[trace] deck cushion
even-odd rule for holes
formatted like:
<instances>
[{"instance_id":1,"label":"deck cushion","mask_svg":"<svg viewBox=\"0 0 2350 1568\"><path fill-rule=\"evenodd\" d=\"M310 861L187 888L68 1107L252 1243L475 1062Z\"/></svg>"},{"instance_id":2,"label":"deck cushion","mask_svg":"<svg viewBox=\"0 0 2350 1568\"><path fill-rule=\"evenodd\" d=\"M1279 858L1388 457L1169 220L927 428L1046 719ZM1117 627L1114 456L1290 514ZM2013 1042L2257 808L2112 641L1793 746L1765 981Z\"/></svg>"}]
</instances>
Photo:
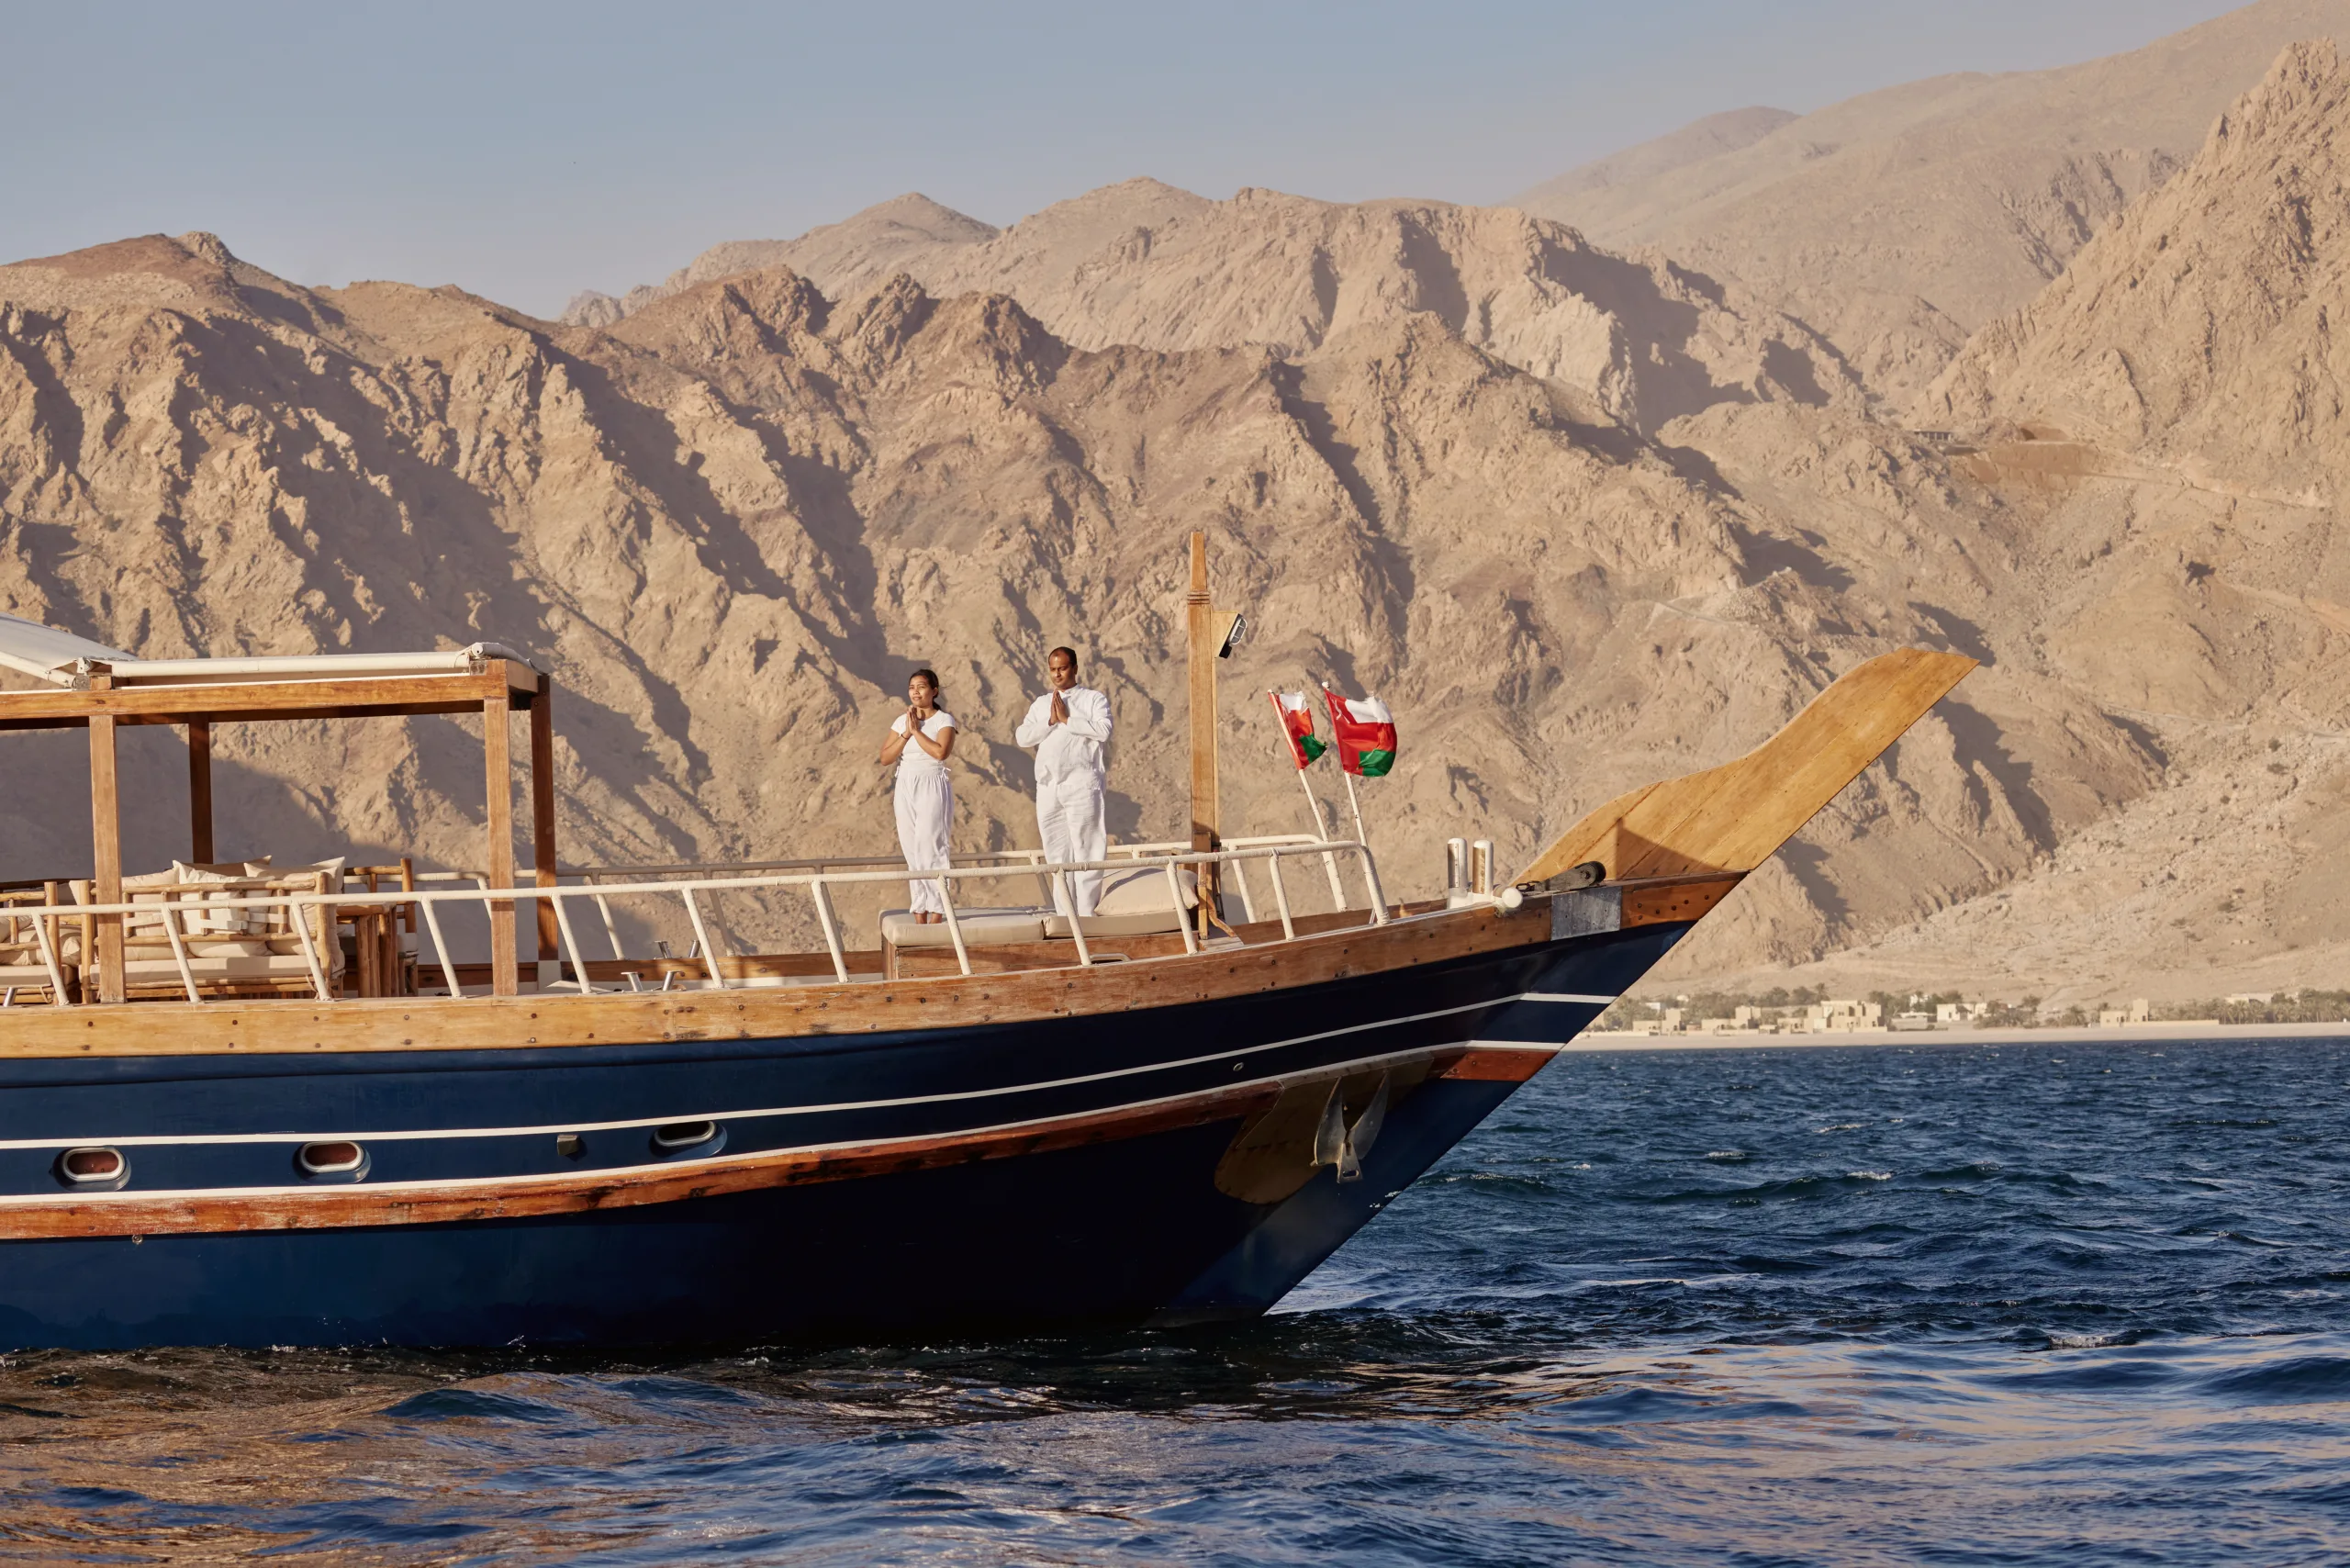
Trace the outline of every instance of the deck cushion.
<instances>
[{"instance_id":1,"label":"deck cushion","mask_svg":"<svg viewBox=\"0 0 2350 1568\"><path fill-rule=\"evenodd\" d=\"M1166 871L1158 867L1104 874L1096 913L1104 916L1137 915L1171 911ZM1197 875L1192 868L1183 866L1175 870L1183 909L1197 907Z\"/></svg>"},{"instance_id":2,"label":"deck cushion","mask_svg":"<svg viewBox=\"0 0 2350 1568\"><path fill-rule=\"evenodd\" d=\"M308 968L302 958L273 955L191 959L190 968L199 986L207 982L251 979L308 978ZM127 980L133 984L179 980L178 966L168 957L159 959L140 958L127 959L124 968Z\"/></svg>"},{"instance_id":3,"label":"deck cushion","mask_svg":"<svg viewBox=\"0 0 2350 1568\"><path fill-rule=\"evenodd\" d=\"M1000 946L1044 939L1044 911L1031 908L978 908L956 911L966 946ZM946 923L921 924L909 910L886 911L881 917L882 938L894 946L911 947L953 947L953 937Z\"/></svg>"},{"instance_id":4,"label":"deck cushion","mask_svg":"<svg viewBox=\"0 0 2350 1568\"><path fill-rule=\"evenodd\" d=\"M1103 938L1178 933L1181 928L1184 917L1169 908L1127 914L1097 914L1081 922L1088 942ZM1073 935L1069 917L1056 913L1044 920L1045 935L1050 938L1069 938Z\"/></svg>"}]
</instances>

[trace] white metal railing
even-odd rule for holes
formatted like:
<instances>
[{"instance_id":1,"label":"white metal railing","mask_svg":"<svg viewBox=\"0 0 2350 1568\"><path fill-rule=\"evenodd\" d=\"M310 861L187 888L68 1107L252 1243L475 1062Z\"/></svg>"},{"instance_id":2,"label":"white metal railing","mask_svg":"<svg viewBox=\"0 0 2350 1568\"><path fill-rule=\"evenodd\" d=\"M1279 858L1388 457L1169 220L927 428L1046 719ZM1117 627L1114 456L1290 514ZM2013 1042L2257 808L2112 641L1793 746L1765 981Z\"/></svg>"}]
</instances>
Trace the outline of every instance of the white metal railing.
<instances>
[{"instance_id":1,"label":"white metal railing","mask_svg":"<svg viewBox=\"0 0 2350 1568\"><path fill-rule=\"evenodd\" d=\"M740 876L746 873L830 872L836 869L896 868L904 865L900 857L881 855L833 857L758 862L658 864L589 868L560 867L557 878L574 877L591 886L603 879L632 880ZM1224 839L1225 849L1238 850L1272 846L1311 846L1324 854L1334 908L1350 907L1337 868L1337 857L1323 840L1312 834L1295 834ZM978 868L1017 865L1027 868L1049 897L1051 880L1045 851L1040 848L958 853L956 865ZM1106 859L1128 864L1141 857L1191 852L1188 842L1171 840L1109 846ZM1255 899L1242 865L1235 864L1235 883L1248 921L1259 919ZM476 873L419 873L418 881L479 876Z\"/></svg>"},{"instance_id":2,"label":"white metal railing","mask_svg":"<svg viewBox=\"0 0 2350 1568\"><path fill-rule=\"evenodd\" d=\"M1334 841L1298 836L1236 844L1213 852L1136 845L1098 862L1047 863L1040 851L1010 851L969 857L995 862L912 871L895 858L856 857L860 868L723 876L714 868L691 868L695 874L630 882L494 888L477 872L417 873L417 883L469 882L471 887L364 888L330 893L271 892L232 897L195 885L158 890L168 896L151 902L9 904L1 913L31 924L47 982L57 1003L68 1000L65 963L51 928L56 922L113 916L161 925L188 1001L205 1001L190 956L182 919L232 910L284 911L318 1001L336 1000L308 912L325 912L319 927L331 935L338 907L408 905L420 912L439 970L452 998L465 997L440 917L443 906L479 907L494 914L500 905L548 903L554 913L561 953L573 979L542 979L541 990L565 985L586 994L598 992L571 916L571 905L584 899L599 905L617 959L625 960L607 901L617 896L675 896L683 905L710 989L730 989L698 894L801 889L811 901L837 982L852 978L832 894L838 888L924 880L939 885L948 935L961 974L974 972L954 890L967 882L1034 875L1060 889L1078 963L1091 968L1095 957L1073 897L1076 873L1160 868L1167 879L1169 902L1187 954L1201 951L1199 923L1185 910L1181 869L1228 868L1242 897L1246 920L1256 920L1244 873L1252 862L1265 864L1284 943L1299 936L1281 872L1282 862L1305 857L1353 857L1371 897L1366 923L1380 925L1391 920L1371 850L1360 841ZM564 872L588 879L620 873L615 869ZM86 934L81 964L95 959Z\"/></svg>"},{"instance_id":3,"label":"white metal railing","mask_svg":"<svg viewBox=\"0 0 2350 1568\"><path fill-rule=\"evenodd\" d=\"M598 886L606 879L634 880L739 877L746 873L814 872L827 874L838 868L902 868L901 857L851 856L740 863L686 863L588 868L558 868L557 879L576 878L585 885ZM1047 903L1068 904L1067 890L1057 899L1044 849L966 852L955 857L957 866L977 869L1018 866L1035 878ZM1276 846L1313 846L1324 860L1334 911L1350 908L1337 868L1337 856L1328 843L1311 834L1294 834L1224 839L1227 851ZM1140 857L1191 853L1188 842L1174 840L1108 846L1106 859L1128 868ZM1254 923L1260 918L1245 861L1230 865L1245 921ZM596 902L606 938L616 959L624 956L617 922L608 899L599 895ZM418 874L419 882L470 877L486 886L478 872ZM828 904L819 906L820 924L829 925L835 918ZM1378 903L1375 875L1365 878L1371 903ZM1084 935L1073 933L1081 954L1086 946ZM1279 900L1286 909L1285 890Z\"/></svg>"}]
</instances>

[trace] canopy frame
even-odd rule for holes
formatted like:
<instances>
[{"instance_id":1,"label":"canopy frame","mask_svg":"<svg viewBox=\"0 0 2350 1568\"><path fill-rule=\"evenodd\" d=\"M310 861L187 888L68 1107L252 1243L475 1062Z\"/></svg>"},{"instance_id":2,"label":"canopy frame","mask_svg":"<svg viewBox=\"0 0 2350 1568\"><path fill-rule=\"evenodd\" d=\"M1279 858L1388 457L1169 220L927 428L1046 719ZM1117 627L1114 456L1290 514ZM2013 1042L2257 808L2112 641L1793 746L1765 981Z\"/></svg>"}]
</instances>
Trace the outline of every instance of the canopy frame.
<instances>
[{"instance_id":1,"label":"canopy frame","mask_svg":"<svg viewBox=\"0 0 2350 1568\"><path fill-rule=\"evenodd\" d=\"M90 744L95 903L122 902L120 815L116 734L124 725L173 725L187 731L191 859L207 863L214 859L211 749L215 724L480 712L483 718L487 808L486 879L492 890L514 888L510 717L518 710L530 715L531 806L536 885L554 886L556 859L551 678L496 644L448 655L355 656L408 668L442 663L445 673L342 674L341 658L210 661L216 679L200 678L207 661L77 660L71 687L0 693L0 732L87 728ZM519 992L516 910L511 899L490 903L493 994ZM94 916L101 1002L124 1001L123 916ZM559 953L553 909L539 900L538 950L543 963ZM281 679L236 678L260 666Z\"/></svg>"}]
</instances>

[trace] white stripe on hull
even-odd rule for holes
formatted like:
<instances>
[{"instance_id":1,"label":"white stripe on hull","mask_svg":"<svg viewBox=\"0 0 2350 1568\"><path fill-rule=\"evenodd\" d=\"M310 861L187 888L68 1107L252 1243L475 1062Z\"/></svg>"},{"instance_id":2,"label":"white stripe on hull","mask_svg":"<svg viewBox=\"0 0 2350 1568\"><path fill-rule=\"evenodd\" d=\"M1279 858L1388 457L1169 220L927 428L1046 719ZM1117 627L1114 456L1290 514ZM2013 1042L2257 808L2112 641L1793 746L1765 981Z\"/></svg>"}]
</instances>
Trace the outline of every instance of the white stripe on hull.
<instances>
[{"instance_id":1,"label":"white stripe on hull","mask_svg":"<svg viewBox=\"0 0 2350 1568\"><path fill-rule=\"evenodd\" d=\"M896 1144L930 1143L943 1137L984 1137L1013 1133L1113 1112L1145 1111L1242 1090L1273 1086L1289 1077L1343 1076L1461 1047L1524 1052L1551 1058L1562 1052L1563 1046L1521 1041L1472 1041L1418 1047L1312 1069L1294 1074L1270 1074L1226 1085L1077 1112L955 1130L951 1135L928 1132L770 1148L699 1159L677 1159L583 1169L569 1172L449 1178L364 1183L367 1193L426 1193L458 1188L476 1189L546 1182L554 1176L573 1175L583 1188L613 1177L654 1171L671 1172L719 1170L764 1161L846 1150L883 1149ZM357 1190L351 1183L137 1190L0 1195L0 1214L27 1208L193 1199L260 1198L348 1193ZM118 1139L112 1148L132 1141Z\"/></svg>"},{"instance_id":2,"label":"white stripe on hull","mask_svg":"<svg viewBox=\"0 0 2350 1568\"><path fill-rule=\"evenodd\" d=\"M0 1140L0 1149L64 1148L96 1145L114 1148L214 1146L341 1141L376 1142L448 1138L528 1137L635 1129L700 1120L733 1121L954 1103L1071 1087L1286 1048L1351 1034L1421 1022L1521 1002L1606 1005L1614 997L1527 991L1460 1006L1367 1023L1215 1053L1037 1082L933 1095L777 1108L689 1112L614 1121L562 1123L531 1126L389 1131L273 1132L227 1135L90 1137ZM1561 1047L1536 1042L1475 1042L1497 1047L1555 1050Z\"/></svg>"}]
</instances>

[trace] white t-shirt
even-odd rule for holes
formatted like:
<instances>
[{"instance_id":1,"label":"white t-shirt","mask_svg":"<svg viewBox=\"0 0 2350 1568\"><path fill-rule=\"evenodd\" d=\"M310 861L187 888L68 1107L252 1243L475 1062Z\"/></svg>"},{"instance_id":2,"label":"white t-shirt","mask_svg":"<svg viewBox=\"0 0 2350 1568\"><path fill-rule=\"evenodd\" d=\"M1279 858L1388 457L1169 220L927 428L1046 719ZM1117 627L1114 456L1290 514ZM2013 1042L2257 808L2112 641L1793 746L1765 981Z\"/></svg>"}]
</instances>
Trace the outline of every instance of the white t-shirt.
<instances>
[{"instance_id":1,"label":"white t-shirt","mask_svg":"<svg viewBox=\"0 0 2350 1568\"><path fill-rule=\"evenodd\" d=\"M897 777L903 778L928 775L947 776L951 772L946 763L934 757L909 739L900 756ZM922 725L923 734L934 741L938 740L944 732L957 728L957 722L952 714L940 708ZM901 712L892 726L892 733L903 734L908 732L908 713Z\"/></svg>"}]
</instances>

